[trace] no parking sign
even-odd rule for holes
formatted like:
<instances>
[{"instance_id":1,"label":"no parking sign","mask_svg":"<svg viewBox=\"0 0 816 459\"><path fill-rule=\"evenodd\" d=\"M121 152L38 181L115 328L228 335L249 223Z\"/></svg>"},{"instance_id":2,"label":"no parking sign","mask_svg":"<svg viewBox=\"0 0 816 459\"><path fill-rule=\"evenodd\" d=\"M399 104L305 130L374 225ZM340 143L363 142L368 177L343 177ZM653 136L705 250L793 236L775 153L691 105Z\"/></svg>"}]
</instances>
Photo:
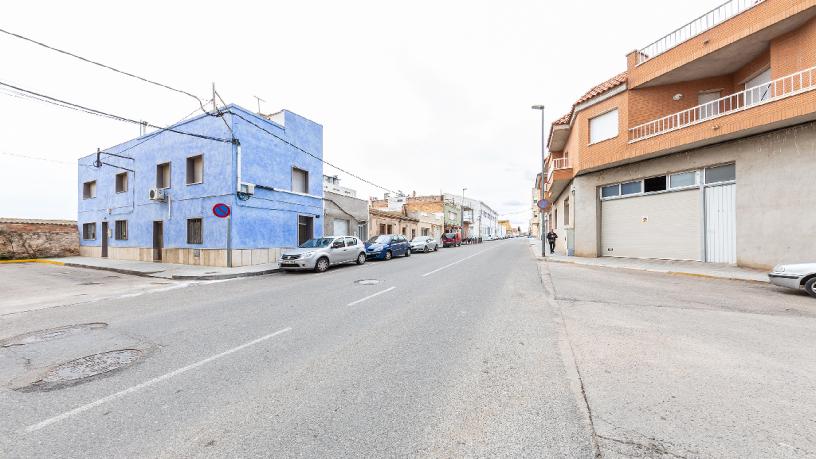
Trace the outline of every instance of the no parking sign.
<instances>
[{"instance_id":1,"label":"no parking sign","mask_svg":"<svg viewBox=\"0 0 816 459\"><path fill-rule=\"evenodd\" d=\"M219 218L225 218L230 216L231 210L229 206L223 203L218 203L213 206L212 211L215 216Z\"/></svg>"}]
</instances>

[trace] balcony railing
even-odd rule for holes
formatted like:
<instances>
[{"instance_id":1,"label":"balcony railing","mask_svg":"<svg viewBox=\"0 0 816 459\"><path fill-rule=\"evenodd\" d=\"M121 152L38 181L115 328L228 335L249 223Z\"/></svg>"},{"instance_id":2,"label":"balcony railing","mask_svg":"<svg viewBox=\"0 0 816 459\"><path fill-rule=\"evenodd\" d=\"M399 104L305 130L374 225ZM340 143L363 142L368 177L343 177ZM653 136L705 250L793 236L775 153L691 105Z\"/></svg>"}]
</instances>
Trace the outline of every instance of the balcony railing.
<instances>
[{"instance_id":1,"label":"balcony railing","mask_svg":"<svg viewBox=\"0 0 816 459\"><path fill-rule=\"evenodd\" d=\"M801 93L816 89L816 66L806 70L777 79L718 99L707 103L696 106L674 114L651 121L629 129L629 142L635 142L683 128L716 118L734 113Z\"/></svg>"},{"instance_id":2,"label":"balcony railing","mask_svg":"<svg viewBox=\"0 0 816 459\"><path fill-rule=\"evenodd\" d=\"M639 50L637 58L637 66L687 41L720 24L763 2L765 0L730 0L687 24L683 26L645 47Z\"/></svg>"},{"instance_id":3,"label":"balcony railing","mask_svg":"<svg viewBox=\"0 0 816 459\"><path fill-rule=\"evenodd\" d=\"M550 166L548 172L547 183L551 182L552 176L554 171L558 170L567 169L571 168L571 163L569 157L564 157L560 158L552 158L550 161Z\"/></svg>"}]
</instances>

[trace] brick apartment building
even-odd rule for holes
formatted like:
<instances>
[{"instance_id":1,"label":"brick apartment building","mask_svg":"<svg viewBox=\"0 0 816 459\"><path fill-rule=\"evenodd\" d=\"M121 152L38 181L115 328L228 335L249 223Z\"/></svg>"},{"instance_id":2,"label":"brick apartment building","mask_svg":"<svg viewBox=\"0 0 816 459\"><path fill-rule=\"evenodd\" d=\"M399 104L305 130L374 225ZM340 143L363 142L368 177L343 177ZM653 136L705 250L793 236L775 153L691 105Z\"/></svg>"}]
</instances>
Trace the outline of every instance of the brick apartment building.
<instances>
[{"instance_id":1,"label":"brick apartment building","mask_svg":"<svg viewBox=\"0 0 816 459\"><path fill-rule=\"evenodd\" d=\"M371 207L377 209L400 213L417 221L417 236L429 236L439 240L444 232L457 232L461 230L462 219L461 206L456 203L453 198L442 195L413 196L396 196L386 195L384 199L371 201Z\"/></svg>"},{"instance_id":2,"label":"brick apartment building","mask_svg":"<svg viewBox=\"0 0 816 459\"><path fill-rule=\"evenodd\" d=\"M732 0L652 43L627 55L627 70L597 86L578 99L569 112L551 125L548 141L549 154L546 160L545 197L554 204L547 210L547 226L559 233L558 251L587 257L610 256L708 261L763 268L779 263L816 260L816 183L812 169L816 161L816 27L816 0Z\"/></svg>"}]
</instances>

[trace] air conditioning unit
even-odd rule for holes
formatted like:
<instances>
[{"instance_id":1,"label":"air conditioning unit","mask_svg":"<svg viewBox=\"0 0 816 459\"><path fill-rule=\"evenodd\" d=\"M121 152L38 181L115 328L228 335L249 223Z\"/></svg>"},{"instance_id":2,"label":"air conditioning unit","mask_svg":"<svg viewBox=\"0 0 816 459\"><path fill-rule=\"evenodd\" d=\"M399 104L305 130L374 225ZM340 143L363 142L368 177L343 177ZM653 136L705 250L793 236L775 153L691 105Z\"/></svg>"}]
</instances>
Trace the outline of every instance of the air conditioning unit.
<instances>
[{"instance_id":1,"label":"air conditioning unit","mask_svg":"<svg viewBox=\"0 0 816 459\"><path fill-rule=\"evenodd\" d=\"M255 191L255 184L244 182L242 182L239 187L239 192L249 195L254 195Z\"/></svg>"},{"instance_id":2,"label":"air conditioning unit","mask_svg":"<svg viewBox=\"0 0 816 459\"><path fill-rule=\"evenodd\" d=\"M166 199L166 193L164 189L156 188L151 188L149 191L149 199L155 201L165 201Z\"/></svg>"}]
</instances>

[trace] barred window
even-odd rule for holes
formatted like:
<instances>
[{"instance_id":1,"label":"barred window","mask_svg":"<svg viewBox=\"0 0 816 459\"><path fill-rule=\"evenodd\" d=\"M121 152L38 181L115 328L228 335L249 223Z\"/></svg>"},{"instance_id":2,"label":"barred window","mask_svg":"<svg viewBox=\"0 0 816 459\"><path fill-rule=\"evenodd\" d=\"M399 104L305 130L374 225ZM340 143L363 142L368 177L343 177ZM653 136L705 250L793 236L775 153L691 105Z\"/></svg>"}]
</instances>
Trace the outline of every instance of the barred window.
<instances>
[{"instance_id":1,"label":"barred window","mask_svg":"<svg viewBox=\"0 0 816 459\"><path fill-rule=\"evenodd\" d=\"M127 220L116 220L115 223L115 240L128 240L127 230L128 226L127 224Z\"/></svg>"},{"instance_id":2,"label":"barred window","mask_svg":"<svg viewBox=\"0 0 816 459\"><path fill-rule=\"evenodd\" d=\"M83 230L82 232L84 240L96 240L96 223L84 223L83 226Z\"/></svg>"},{"instance_id":3,"label":"barred window","mask_svg":"<svg viewBox=\"0 0 816 459\"><path fill-rule=\"evenodd\" d=\"M202 219L200 218L187 219L187 244L203 244L203 236Z\"/></svg>"}]
</instances>

